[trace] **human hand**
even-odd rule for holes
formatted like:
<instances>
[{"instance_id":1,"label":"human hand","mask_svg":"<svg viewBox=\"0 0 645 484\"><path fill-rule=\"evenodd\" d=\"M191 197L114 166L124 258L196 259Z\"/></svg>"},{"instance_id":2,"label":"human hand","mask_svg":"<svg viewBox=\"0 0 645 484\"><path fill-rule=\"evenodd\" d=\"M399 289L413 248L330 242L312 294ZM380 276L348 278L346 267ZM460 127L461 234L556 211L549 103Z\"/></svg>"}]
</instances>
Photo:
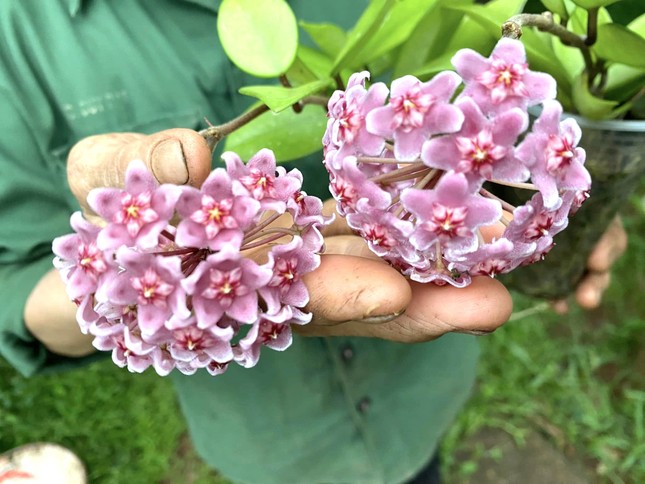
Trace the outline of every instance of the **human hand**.
<instances>
[{"instance_id":1,"label":"human hand","mask_svg":"<svg viewBox=\"0 0 645 484\"><path fill-rule=\"evenodd\" d=\"M611 269L616 260L626 251L628 239L620 217L616 216L597 243L587 259L586 273L578 284L575 293L575 301L584 309L589 310L597 308L600 304L604 293L609 285L611 277ZM569 303L565 298L553 302L553 309L560 314L566 314L569 309Z\"/></svg>"},{"instance_id":2,"label":"human hand","mask_svg":"<svg viewBox=\"0 0 645 484\"><path fill-rule=\"evenodd\" d=\"M405 342L427 341L453 331L480 334L491 332L508 319L512 308L511 296L500 282L487 277L478 277L465 289L411 282L372 253L361 238L353 234L341 217L334 224L324 230L326 250L319 268L303 278L310 292L310 302L307 308L314 315L312 323L296 329L302 334L316 336L367 336ZM123 185L126 166L134 158L142 159L161 183L200 185L210 172L210 152L202 138L191 130L169 130L148 136L131 133L118 133L93 136L82 141L73 148L68 159L68 175L71 188L88 218L95 218L86 201L89 190L99 187ZM502 225L487 230L489 238L502 233ZM327 215L334 212L335 202L331 200L324 205Z\"/></svg>"},{"instance_id":3,"label":"human hand","mask_svg":"<svg viewBox=\"0 0 645 484\"><path fill-rule=\"evenodd\" d=\"M448 285L421 284L408 280L370 251L363 239L353 234L342 218L338 217L335 222L324 230L326 250L319 268L304 277L311 299L307 309L313 313L313 321L307 325L293 328L300 334L311 336L367 336L402 342L420 342L435 339L449 332L483 334L491 332L508 320L512 310L512 300L506 288L497 280L487 277L474 277L471 285L461 289ZM504 228L502 224L498 227L489 227L482 231L487 240L500 235ZM325 204L325 213L334 213L335 201L329 199Z\"/></svg>"}]
</instances>

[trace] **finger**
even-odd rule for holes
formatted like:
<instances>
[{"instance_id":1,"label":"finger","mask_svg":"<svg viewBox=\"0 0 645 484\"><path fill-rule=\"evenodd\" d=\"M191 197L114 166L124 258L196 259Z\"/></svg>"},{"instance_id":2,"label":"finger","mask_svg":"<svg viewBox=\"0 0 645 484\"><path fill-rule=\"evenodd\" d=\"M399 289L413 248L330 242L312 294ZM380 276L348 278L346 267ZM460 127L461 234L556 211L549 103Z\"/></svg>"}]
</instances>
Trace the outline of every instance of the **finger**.
<instances>
[{"instance_id":1,"label":"finger","mask_svg":"<svg viewBox=\"0 0 645 484\"><path fill-rule=\"evenodd\" d=\"M457 288L451 285L437 286L426 284L412 283L413 297L412 302L408 307L406 311L397 321L402 328L407 328L411 330L410 335L414 337L414 332L422 329L425 334L424 339L433 339L449 332L462 332L479 334L492 332L508 320L512 311L512 299L509 292L498 280L488 277L475 277L470 285L464 288Z\"/></svg>"},{"instance_id":2,"label":"finger","mask_svg":"<svg viewBox=\"0 0 645 484\"><path fill-rule=\"evenodd\" d=\"M321 231L324 236L335 235L350 235L354 232L347 224L344 217L337 213L336 209L337 205L335 200L332 198L324 201L323 206L323 214L327 216L334 214L336 215L332 223L322 228Z\"/></svg>"},{"instance_id":3,"label":"finger","mask_svg":"<svg viewBox=\"0 0 645 484\"><path fill-rule=\"evenodd\" d=\"M189 184L198 187L209 174L211 165L211 154L204 139L194 131L186 129L171 129L151 135L143 135L135 133L113 133L93 136L84 139L73 147L68 157L67 170L70 187L77 199L83 203L91 189L102 187L119 187L123 185L127 166L133 159L142 159L160 183Z\"/></svg>"},{"instance_id":4,"label":"finger","mask_svg":"<svg viewBox=\"0 0 645 484\"><path fill-rule=\"evenodd\" d=\"M503 223L499 221L495 223L487 226L483 226L479 229L486 243L490 243L493 239L499 239L502 235L506 227Z\"/></svg>"},{"instance_id":5,"label":"finger","mask_svg":"<svg viewBox=\"0 0 645 484\"><path fill-rule=\"evenodd\" d=\"M496 280L484 277L477 277L468 288L459 289L452 286L438 286L431 284L412 283L412 301L403 315L384 318L380 321L370 319L366 322L350 321L331 326L318 326L310 324L297 329L299 333L314 336L355 336L380 338L398 342L413 343L433 340L449 332L458 332L474 334L483 334L492 332L508 320L512 311L512 301L510 295L503 285Z\"/></svg>"},{"instance_id":6,"label":"finger","mask_svg":"<svg viewBox=\"0 0 645 484\"><path fill-rule=\"evenodd\" d=\"M336 235L338 236L327 237L325 240L325 254L350 255L366 258L384 263L386 262L370 250L365 240L358 236L354 235Z\"/></svg>"},{"instance_id":7,"label":"finger","mask_svg":"<svg viewBox=\"0 0 645 484\"><path fill-rule=\"evenodd\" d=\"M597 308L599 306L602 299L602 295L609 285L611 277L609 272L589 272L578 285L576 289L575 296L576 300L581 307L588 310Z\"/></svg>"},{"instance_id":8,"label":"finger","mask_svg":"<svg viewBox=\"0 0 645 484\"><path fill-rule=\"evenodd\" d=\"M313 325L320 324L324 325L373 317L387 316L391 318L400 313L407 307L412 296L410 287L406 279L395 270L379 261L354 256L329 254L321 256L321 264L319 268L303 277L310 294L310 301L305 310L312 312L314 316Z\"/></svg>"},{"instance_id":9,"label":"finger","mask_svg":"<svg viewBox=\"0 0 645 484\"><path fill-rule=\"evenodd\" d=\"M624 229L621 219L617 216L609 226L594 248L587 261L587 266L590 271L600 272L604 272L608 271L616 260L623 254L627 247L627 235Z\"/></svg>"}]
</instances>

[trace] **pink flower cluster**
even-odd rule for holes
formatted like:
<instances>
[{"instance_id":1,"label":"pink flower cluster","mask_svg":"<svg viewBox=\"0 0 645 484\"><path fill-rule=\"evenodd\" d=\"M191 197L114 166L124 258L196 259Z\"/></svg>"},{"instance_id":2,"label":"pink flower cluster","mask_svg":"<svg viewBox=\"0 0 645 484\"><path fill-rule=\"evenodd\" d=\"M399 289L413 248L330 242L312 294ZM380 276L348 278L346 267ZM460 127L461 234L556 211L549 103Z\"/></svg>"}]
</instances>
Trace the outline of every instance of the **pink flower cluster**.
<instances>
[{"instance_id":1,"label":"pink flower cluster","mask_svg":"<svg viewBox=\"0 0 645 484\"><path fill-rule=\"evenodd\" d=\"M591 181L584 164L585 151L577 146L582 132L574 119L561 120L562 108L555 98L556 82L548 74L529 71L522 42L505 38L500 40L488 59L467 48L458 52L452 61L457 72L442 72L426 83L408 75L394 80L390 89L380 81L366 88L367 71L352 75L345 91L335 91L328 104L328 126L324 137L325 165L330 175L330 189L337 202L338 210L350 226L366 240L372 250L415 281L466 286L474 275L495 275L541 259L553 245L553 236L567 227L568 217L586 199ZM495 184L536 191L529 202L518 208L495 195ZM506 226L501 237L485 240L486 227L499 223ZM528 108L541 104L541 114L530 127Z\"/></svg>"},{"instance_id":2,"label":"pink flower cluster","mask_svg":"<svg viewBox=\"0 0 645 484\"><path fill-rule=\"evenodd\" d=\"M160 185L141 161L133 161L128 167L124 189L106 188L93 190L87 199L91 207L107 223L102 227L92 224L77 211L70 219L75 233L54 239L55 264L65 281L69 297L78 305L77 320L83 332L94 335L93 345L100 350L111 351L114 363L139 373L152 365L161 376L176 368L186 375L203 368L213 375L223 373L231 362L250 368L257 363L263 345L280 352L292 344L291 324L307 324L312 316L302 310L310 298L301 276L318 268L323 241L319 228L331 220L322 215L322 201L301 191L302 175L297 169L289 172L278 166L271 150L261 150L246 164L232 151L222 155L227 167L215 169L200 188Z\"/></svg>"}]
</instances>

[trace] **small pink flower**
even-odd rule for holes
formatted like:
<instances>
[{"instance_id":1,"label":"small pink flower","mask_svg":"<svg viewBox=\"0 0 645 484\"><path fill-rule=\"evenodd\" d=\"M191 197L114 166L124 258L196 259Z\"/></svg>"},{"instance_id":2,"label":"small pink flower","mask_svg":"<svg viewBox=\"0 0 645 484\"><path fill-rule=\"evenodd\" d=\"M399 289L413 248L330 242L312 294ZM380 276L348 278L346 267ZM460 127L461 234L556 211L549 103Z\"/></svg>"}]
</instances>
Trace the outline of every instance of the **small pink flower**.
<instances>
[{"instance_id":1,"label":"small pink flower","mask_svg":"<svg viewBox=\"0 0 645 484\"><path fill-rule=\"evenodd\" d=\"M388 94L388 88L382 83L374 83L369 89L365 89L365 80L369 78L369 73L365 71L351 75L346 91L336 91L331 97L328 103L328 115L329 119L326 132L323 138L323 145L326 153L331 150L337 150L337 155L340 161L346 156L353 155L359 152L375 156L379 155L383 149L385 141L382 137L370 133L366 128L365 115L375 108L383 105Z\"/></svg>"},{"instance_id":2,"label":"small pink flower","mask_svg":"<svg viewBox=\"0 0 645 484\"><path fill-rule=\"evenodd\" d=\"M105 253L97 247L96 239L101 229L85 220L79 211L72 215L70 222L76 233L58 237L52 242L52 249L56 257L54 263L66 281L66 287L68 295L72 300L80 300L95 292L101 279L107 276L110 272L115 270L109 263L110 253Z\"/></svg>"},{"instance_id":3,"label":"small pink flower","mask_svg":"<svg viewBox=\"0 0 645 484\"><path fill-rule=\"evenodd\" d=\"M451 72L444 72L434 77L431 81L423 83L411 75L393 81L389 104L372 110L367 114L366 121L367 130L371 133L394 140L394 152L396 159L403 161L413 161L419 156L423 144L431 135L459 131L464 118L462 112L457 108L449 104L450 99L460 82L459 76Z\"/></svg>"},{"instance_id":4,"label":"small pink flower","mask_svg":"<svg viewBox=\"0 0 645 484\"><path fill-rule=\"evenodd\" d=\"M127 167L125 181L125 189L107 188L93 189L88 196L88 202L92 209L106 221L110 222L98 235L97 243L100 249L115 249L122 245L139 247L145 249L156 246L161 232L166 226L174 214L174 207L180 192L179 187L170 185L159 186L155 178L147 169L143 162L139 160L135 160Z\"/></svg>"},{"instance_id":5,"label":"small pink flower","mask_svg":"<svg viewBox=\"0 0 645 484\"><path fill-rule=\"evenodd\" d=\"M456 173L447 173L440 180L436 187L432 190L424 190L410 189L403 192L401 198L407 209L418 218L416 227L410 239L413 245L420 250L425 250L435 243L443 244L450 243L451 250L471 251L477 244L476 229L481 226L491 224L501 217L501 207L497 202L472 194L468 187L468 183L464 175Z\"/></svg>"},{"instance_id":6,"label":"small pink flower","mask_svg":"<svg viewBox=\"0 0 645 484\"><path fill-rule=\"evenodd\" d=\"M478 104L484 114L500 113L514 107L525 109L546 100L555 98L556 92L556 84L554 79L548 74L530 71L526 63L526 56L523 44L520 41L502 37L493 50L489 58L485 58L475 51L468 49L463 49L456 53L452 60L457 72L463 79L465 87L459 97L464 98L470 97Z\"/></svg>"},{"instance_id":7,"label":"small pink flower","mask_svg":"<svg viewBox=\"0 0 645 484\"><path fill-rule=\"evenodd\" d=\"M224 314L242 323L251 323L258 318L258 295L257 290L268 283L272 277L272 269L267 266L260 266L248 259L242 258L239 253L225 247L220 252L208 256L206 260L200 264L190 276L182 281L182 286L191 297L199 328L207 328L214 325Z\"/></svg>"},{"instance_id":8,"label":"small pink flower","mask_svg":"<svg viewBox=\"0 0 645 484\"><path fill-rule=\"evenodd\" d=\"M529 172L514 156L514 146L519 136L528 127L528 116L520 108L512 108L490 119L485 116L471 98L464 98L455 104L464 112L465 119L461 129L455 134L433 138L424 144L421 157L427 166L464 173L472 184L478 185L482 179L490 180L494 179L513 182L522 182L528 180Z\"/></svg>"},{"instance_id":9,"label":"small pink flower","mask_svg":"<svg viewBox=\"0 0 645 484\"><path fill-rule=\"evenodd\" d=\"M178 245L186 247L207 248L214 251L226 246L240 247L244 236L244 232L260 214L260 203L249 195L248 191L244 188L238 180L233 180L224 168L218 168L213 171L199 189L188 187L184 187L176 206L178 214L183 217L177 228L175 241Z\"/></svg>"},{"instance_id":10,"label":"small pink flower","mask_svg":"<svg viewBox=\"0 0 645 484\"><path fill-rule=\"evenodd\" d=\"M532 182L538 187L542 195L545 207L550 210L557 209L561 205L560 190L582 191L589 190L591 183L590 175L584 166L585 154L584 150L577 145L581 137L581 131L575 120L571 119L561 121L562 107L557 101L549 101L545 103L541 114L534 124L533 129L516 149L516 156L530 169Z\"/></svg>"}]
</instances>

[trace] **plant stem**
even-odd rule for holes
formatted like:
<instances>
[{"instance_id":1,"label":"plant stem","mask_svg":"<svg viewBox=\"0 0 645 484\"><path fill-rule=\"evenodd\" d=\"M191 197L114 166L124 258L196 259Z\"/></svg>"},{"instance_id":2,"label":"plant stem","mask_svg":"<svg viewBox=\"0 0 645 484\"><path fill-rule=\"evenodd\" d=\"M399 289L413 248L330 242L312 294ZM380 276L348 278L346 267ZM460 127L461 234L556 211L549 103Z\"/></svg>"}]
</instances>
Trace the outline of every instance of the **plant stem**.
<instances>
[{"instance_id":1,"label":"plant stem","mask_svg":"<svg viewBox=\"0 0 645 484\"><path fill-rule=\"evenodd\" d=\"M199 132L200 135L205 138L212 152L213 151L218 142L222 140L227 135L238 129L269 110L268 106L262 104L246 112L230 121L218 126L211 126Z\"/></svg>"},{"instance_id":2,"label":"plant stem","mask_svg":"<svg viewBox=\"0 0 645 484\"><path fill-rule=\"evenodd\" d=\"M587 36L584 43L588 46L592 46L596 42L597 38L598 17L599 7L595 7L588 10L587 31Z\"/></svg>"},{"instance_id":3,"label":"plant stem","mask_svg":"<svg viewBox=\"0 0 645 484\"><path fill-rule=\"evenodd\" d=\"M594 72L594 63L586 39L572 32L562 25L555 23L551 12L545 12L541 14L531 14L525 13L514 16L507 20L502 26L502 36L514 39L519 39L522 34L522 27L525 26L535 27L539 30L550 33L558 37L565 45L569 45L578 48L581 52L585 61L586 71L590 74Z\"/></svg>"}]
</instances>

